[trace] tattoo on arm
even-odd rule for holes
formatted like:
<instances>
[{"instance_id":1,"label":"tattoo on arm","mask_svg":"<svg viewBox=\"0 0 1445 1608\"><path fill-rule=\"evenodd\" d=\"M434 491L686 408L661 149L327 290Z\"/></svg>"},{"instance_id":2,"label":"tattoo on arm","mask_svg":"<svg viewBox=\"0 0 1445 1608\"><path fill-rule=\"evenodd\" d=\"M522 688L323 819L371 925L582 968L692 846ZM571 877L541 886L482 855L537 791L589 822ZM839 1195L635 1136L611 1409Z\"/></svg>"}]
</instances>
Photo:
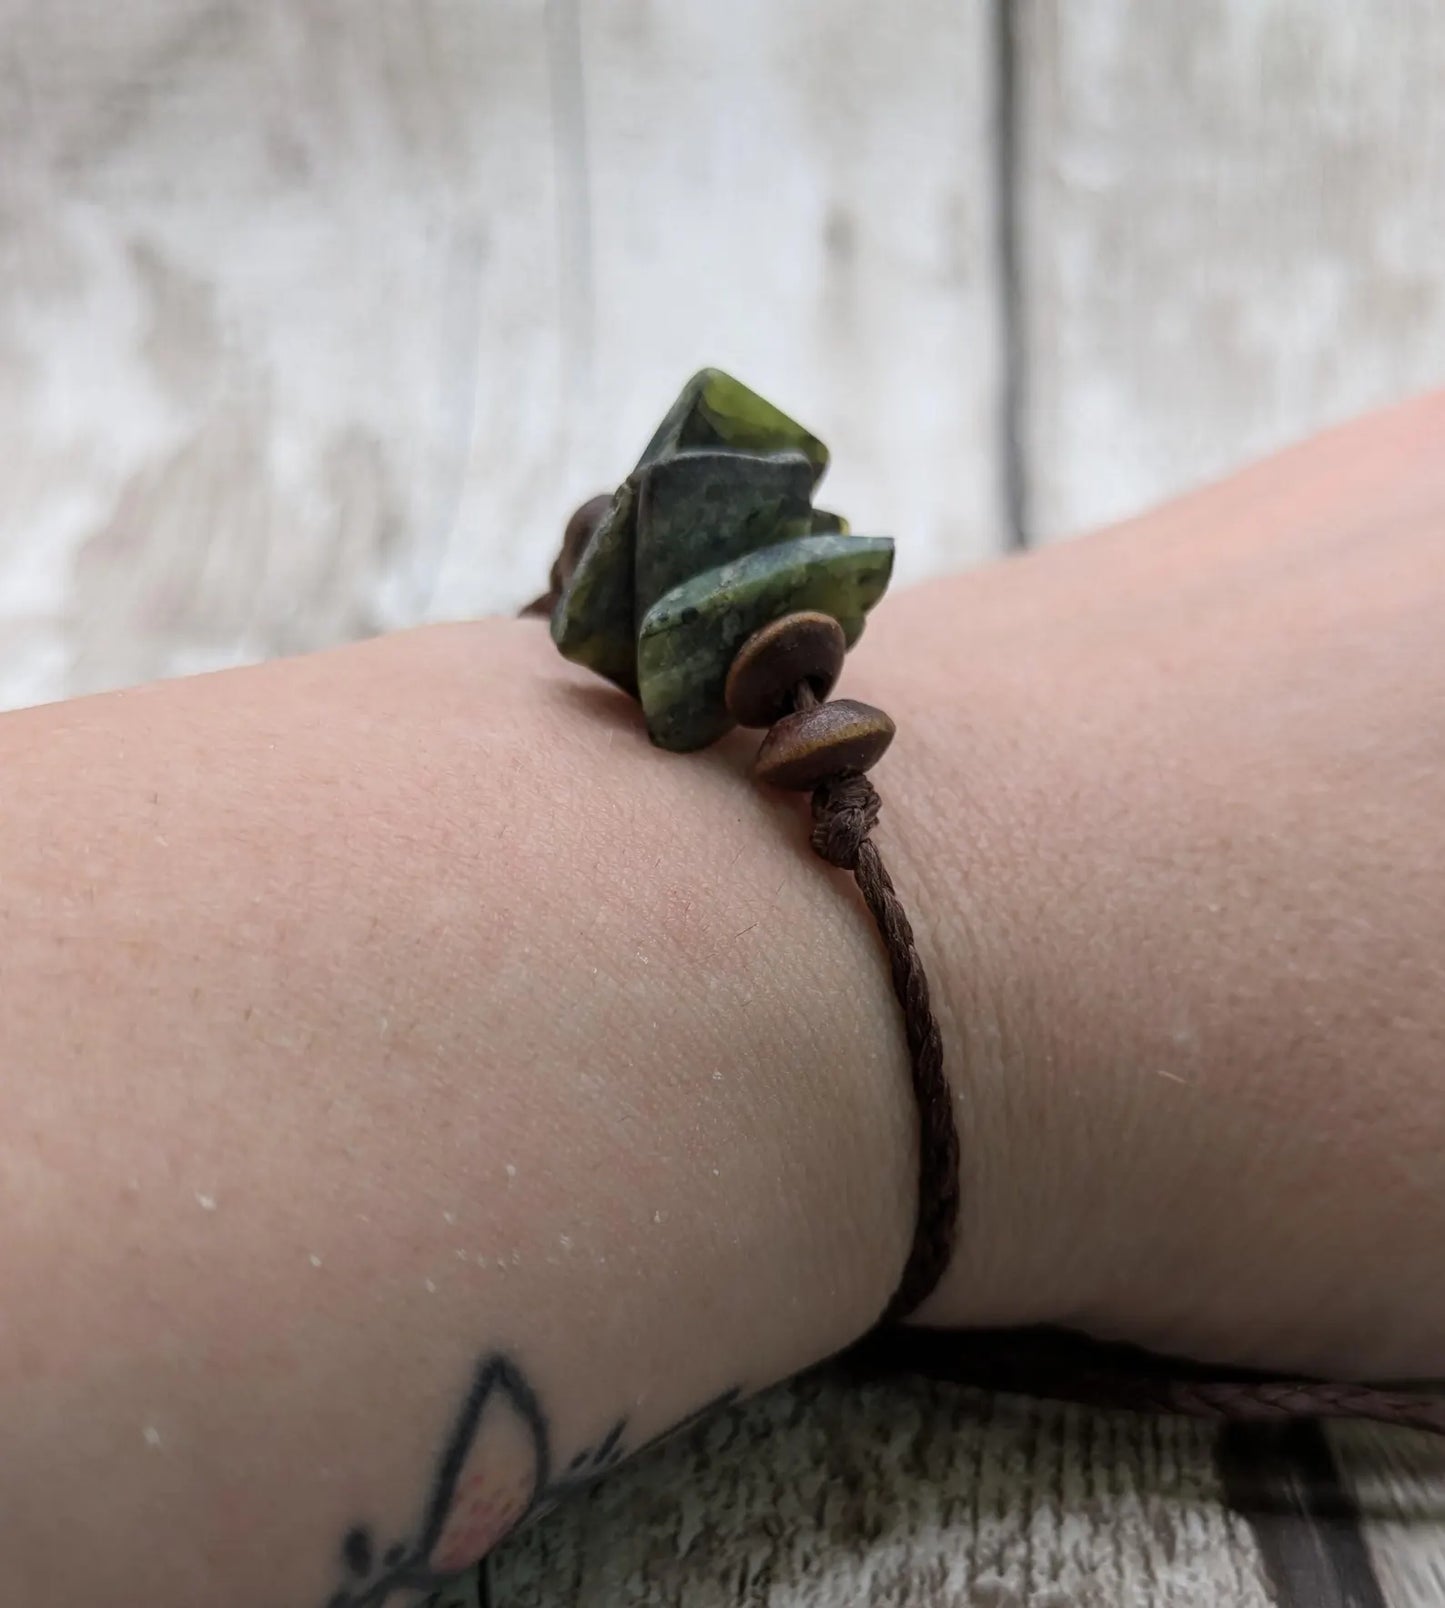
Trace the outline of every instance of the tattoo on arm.
<instances>
[{"instance_id":1,"label":"tattoo on arm","mask_svg":"<svg viewBox=\"0 0 1445 1608\"><path fill-rule=\"evenodd\" d=\"M667 1431L635 1447L626 1442L627 1419L619 1418L599 1441L579 1452L561 1470L554 1467L549 1419L533 1387L513 1358L493 1351L479 1361L436 1464L425 1506L415 1532L380 1549L370 1526L361 1522L348 1530L340 1545L340 1565L344 1583L327 1599L326 1608L389 1608L414 1593L432 1591L480 1559L512 1529L594 1480L622 1459L690 1426L703 1416L738 1399L740 1390L730 1389Z\"/></svg>"}]
</instances>

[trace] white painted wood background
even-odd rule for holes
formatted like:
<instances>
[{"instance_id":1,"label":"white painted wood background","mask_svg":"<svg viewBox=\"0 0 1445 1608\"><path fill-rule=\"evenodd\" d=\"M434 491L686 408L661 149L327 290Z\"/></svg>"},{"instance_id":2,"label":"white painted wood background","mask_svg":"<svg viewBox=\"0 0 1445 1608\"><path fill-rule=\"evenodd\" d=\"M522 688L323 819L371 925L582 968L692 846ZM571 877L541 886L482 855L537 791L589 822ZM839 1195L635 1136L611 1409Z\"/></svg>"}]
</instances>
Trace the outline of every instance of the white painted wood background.
<instances>
[{"instance_id":1,"label":"white painted wood background","mask_svg":"<svg viewBox=\"0 0 1445 1608\"><path fill-rule=\"evenodd\" d=\"M512 608L540 585L560 521L577 500L618 478L679 381L705 360L733 368L824 434L837 454L829 501L902 540L900 573L910 579L1125 514L1293 436L1445 378L1445 15L1431 0L1203 0L1187 8L1072 0L125 0L0 0L0 703L14 704L322 645L421 620ZM1255 1533L1227 1507L1213 1438L1197 1430L915 1390L848 1392L810 1383L770 1398L618 1479L510 1549L501 1580L517 1602L1020 1605L1266 1603L1281 1593ZM1445 1463L1415 1441L1353 1434L1344 1467L1385 1605L1445 1598Z\"/></svg>"}]
</instances>

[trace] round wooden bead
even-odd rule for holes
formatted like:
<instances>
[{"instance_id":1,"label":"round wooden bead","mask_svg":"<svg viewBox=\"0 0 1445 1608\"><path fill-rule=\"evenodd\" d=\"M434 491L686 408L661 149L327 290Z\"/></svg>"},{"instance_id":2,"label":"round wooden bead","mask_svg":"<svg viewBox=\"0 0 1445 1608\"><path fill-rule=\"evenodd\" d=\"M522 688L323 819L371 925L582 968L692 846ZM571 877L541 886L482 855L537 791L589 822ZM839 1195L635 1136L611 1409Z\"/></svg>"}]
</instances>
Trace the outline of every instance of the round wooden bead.
<instances>
[{"instance_id":1,"label":"round wooden bead","mask_svg":"<svg viewBox=\"0 0 1445 1608\"><path fill-rule=\"evenodd\" d=\"M554 583L565 584L575 569L589 541L614 500L612 494L602 494L589 499L577 508L570 517L565 528L563 540L554 573Z\"/></svg>"},{"instance_id":2,"label":"round wooden bead","mask_svg":"<svg viewBox=\"0 0 1445 1608\"><path fill-rule=\"evenodd\" d=\"M824 613L810 611L788 614L762 627L746 640L731 664L725 687L725 700L729 713L744 727L768 727L791 711L798 686L806 681L819 700L825 699L839 676L846 652L845 635L839 621Z\"/></svg>"},{"instance_id":3,"label":"round wooden bead","mask_svg":"<svg viewBox=\"0 0 1445 1608\"><path fill-rule=\"evenodd\" d=\"M844 699L785 716L774 724L761 744L753 769L758 779L781 788L801 791L810 790L840 771L866 772L884 755L896 731L894 722L885 712L864 703Z\"/></svg>"}]
</instances>

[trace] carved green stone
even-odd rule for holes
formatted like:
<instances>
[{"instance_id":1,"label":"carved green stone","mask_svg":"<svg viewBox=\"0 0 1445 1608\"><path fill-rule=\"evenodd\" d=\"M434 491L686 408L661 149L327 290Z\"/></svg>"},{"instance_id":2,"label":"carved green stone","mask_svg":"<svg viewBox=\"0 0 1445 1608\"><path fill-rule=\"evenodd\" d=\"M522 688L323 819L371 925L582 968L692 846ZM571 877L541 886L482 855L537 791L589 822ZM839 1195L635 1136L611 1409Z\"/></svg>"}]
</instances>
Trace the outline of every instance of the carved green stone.
<instances>
[{"instance_id":1,"label":"carved green stone","mask_svg":"<svg viewBox=\"0 0 1445 1608\"><path fill-rule=\"evenodd\" d=\"M672 406L584 550L552 615L552 636L563 655L607 677L642 701L650 733L659 746L682 750L705 746L733 725L722 700L727 671L740 645L755 630L790 611L814 608L838 618L851 645L861 631L865 612L887 587L893 548L887 539L851 537L841 516L812 507L812 495L829 461L823 442L748 388L715 368L694 375Z\"/></svg>"},{"instance_id":2,"label":"carved green stone","mask_svg":"<svg viewBox=\"0 0 1445 1608\"><path fill-rule=\"evenodd\" d=\"M639 691L651 740L669 750L688 751L707 746L734 726L723 699L727 672L739 648L754 631L780 616L800 610L818 610L840 621L850 647L862 632L865 614L885 591L893 564L893 542L886 538L825 535L804 537L755 552L683 582L654 604L642 621L636 650Z\"/></svg>"},{"instance_id":3,"label":"carved green stone","mask_svg":"<svg viewBox=\"0 0 1445 1608\"><path fill-rule=\"evenodd\" d=\"M690 450L659 460L641 474L636 543L636 618L641 619L655 602L682 581L752 551L811 533L814 516L810 498L816 471L800 452L747 455L733 451Z\"/></svg>"}]
</instances>

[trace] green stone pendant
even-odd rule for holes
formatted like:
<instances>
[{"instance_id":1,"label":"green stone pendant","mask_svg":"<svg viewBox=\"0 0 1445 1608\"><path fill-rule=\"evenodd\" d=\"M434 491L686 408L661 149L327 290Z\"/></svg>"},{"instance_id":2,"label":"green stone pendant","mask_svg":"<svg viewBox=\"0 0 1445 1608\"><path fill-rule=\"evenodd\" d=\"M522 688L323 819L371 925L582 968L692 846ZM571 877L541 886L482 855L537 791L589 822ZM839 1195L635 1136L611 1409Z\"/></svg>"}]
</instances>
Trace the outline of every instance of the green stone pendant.
<instances>
[{"instance_id":1,"label":"green stone pendant","mask_svg":"<svg viewBox=\"0 0 1445 1608\"><path fill-rule=\"evenodd\" d=\"M893 560L892 539L851 536L841 517L812 507L812 494L829 461L823 443L739 382L716 370L704 370L687 383L589 540L552 613L552 636L563 655L611 679L641 701L651 739L663 748L682 752L707 746L735 724L724 704L724 684L734 655L753 631L790 612L815 609L839 620L850 646L862 631L864 616L887 588Z\"/></svg>"}]
</instances>

